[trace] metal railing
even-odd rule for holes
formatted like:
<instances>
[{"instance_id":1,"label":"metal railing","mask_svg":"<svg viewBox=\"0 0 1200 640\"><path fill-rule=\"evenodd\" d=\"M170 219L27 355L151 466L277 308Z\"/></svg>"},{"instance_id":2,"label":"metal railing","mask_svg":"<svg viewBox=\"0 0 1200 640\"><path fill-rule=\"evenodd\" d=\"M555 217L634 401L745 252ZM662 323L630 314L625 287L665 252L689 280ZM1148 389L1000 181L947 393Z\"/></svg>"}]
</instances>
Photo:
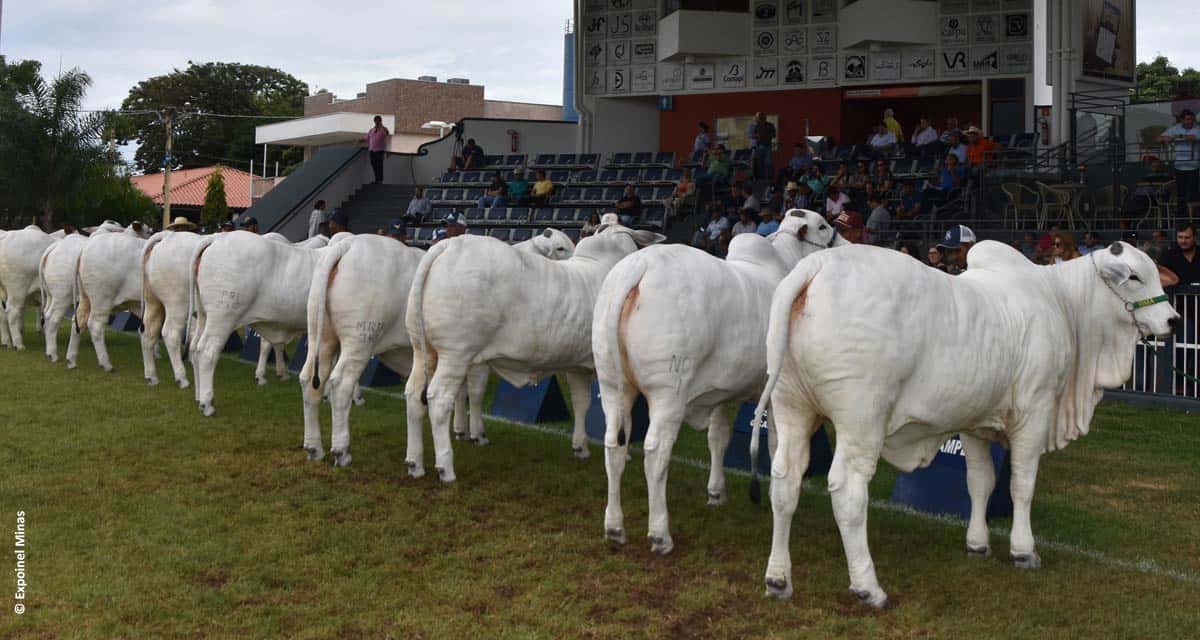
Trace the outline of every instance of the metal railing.
<instances>
[{"instance_id":1,"label":"metal railing","mask_svg":"<svg viewBox=\"0 0 1200 640\"><path fill-rule=\"evenodd\" d=\"M1194 380L1200 376L1200 285L1181 285L1171 289L1171 302L1182 318L1174 337L1164 340L1153 340L1138 345L1133 364L1132 377L1120 391L1164 397L1200 401L1200 385Z\"/></svg>"}]
</instances>

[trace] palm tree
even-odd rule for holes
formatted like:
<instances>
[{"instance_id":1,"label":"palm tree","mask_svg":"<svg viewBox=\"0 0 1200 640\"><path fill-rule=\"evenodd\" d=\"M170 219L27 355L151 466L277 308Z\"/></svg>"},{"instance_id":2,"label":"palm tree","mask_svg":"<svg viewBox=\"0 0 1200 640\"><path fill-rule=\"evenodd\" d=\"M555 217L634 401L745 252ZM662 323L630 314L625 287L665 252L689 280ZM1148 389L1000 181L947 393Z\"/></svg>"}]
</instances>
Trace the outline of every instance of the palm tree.
<instances>
[{"instance_id":1,"label":"palm tree","mask_svg":"<svg viewBox=\"0 0 1200 640\"><path fill-rule=\"evenodd\" d=\"M83 99L92 82L88 74L73 68L49 83L38 74L16 88L0 106L0 175L4 178L17 212L38 213L43 229L54 229L55 205L80 188L96 170L97 165L107 160L101 140L110 118L104 113L82 112Z\"/></svg>"}]
</instances>

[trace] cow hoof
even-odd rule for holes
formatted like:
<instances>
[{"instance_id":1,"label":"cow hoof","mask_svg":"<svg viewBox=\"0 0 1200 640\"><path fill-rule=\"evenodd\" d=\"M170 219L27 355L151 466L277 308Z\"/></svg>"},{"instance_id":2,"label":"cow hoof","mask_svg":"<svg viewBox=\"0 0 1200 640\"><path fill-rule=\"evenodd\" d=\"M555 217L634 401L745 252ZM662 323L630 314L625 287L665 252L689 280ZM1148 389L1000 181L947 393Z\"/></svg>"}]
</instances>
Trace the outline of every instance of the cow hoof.
<instances>
[{"instance_id":1,"label":"cow hoof","mask_svg":"<svg viewBox=\"0 0 1200 640\"><path fill-rule=\"evenodd\" d=\"M976 547L969 545L967 547L967 554L969 558L983 559L991 557L991 550L989 546Z\"/></svg>"},{"instance_id":2,"label":"cow hoof","mask_svg":"<svg viewBox=\"0 0 1200 640\"><path fill-rule=\"evenodd\" d=\"M58 357L56 355L52 355L48 354L47 356L49 361L52 363L56 363L58 361Z\"/></svg>"},{"instance_id":3,"label":"cow hoof","mask_svg":"<svg viewBox=\"0 0 1200 640\"><path fill-rule=\"evenodd\" d=\"M423 467L412 461L407 461L406 464L410 478L420 478L425 475L425 471Z\"/></svg>"},{"instance_id":4,"label":"cow hoof","mask_svg":"<svg viewBox=\"0 0 1200 640\"><path fill-rule=\"evenodd\" d=\"M20 346L16 346L15 349L17 351L24 351L25 349L26 348L22 345Z\"/></svg>"},{"instance_id":5,"label":"cow hoof","mask_svg":"<svg viewBox=\"0 0 1200 640\"><path fill-rule=\"evenodd\" d=\"M466 432L459 432L455 431L453 435L454 439L459 441L468 440L470 435Z\"/></svg>"},{"instance_id":6,"label":"cow hoof","mask_svg":"<svg viewBox=\"0 0 1200 640\"><path fill-rule=\"evenodd\" d=\"M308 460L316 462L320 461L324 458L325 454L321 448L315 447L303 447L307 455Z\"/></svg>"},{"instance_id":7,"label":"cow hoof","mask_svg":"<svg viewBox=\"0 0 1200 640\"><path fill-rule=\"evenodd\" d=\"M286 382L290 381L291 377L290 374L285 373L277 376L280 381Z\"/></svg>"},{"instance_id":8,"label":"cow hoof","mask_svg":"<svg viewBox=\"0 0 1200 640\"><path fill-rule=\"evenodd\" d=\"M1015 566L1021 569L1040 569L1042 565L1040 558L1036 552L1032 552L1027 554L1012 554L1012 559Z\"/></svg>"},{"instance_id":9,"label":"cow hoof","mask_svg":"<svg viewBox=\"0 0 1200 640\"><path fill-rule=\"evenodd\" d=\"M622 545L626 544L627 540L625 532L623 528L606 528L605 533L605 538L614 543Z\"/></svg>"},{"instance_id":10,"label":"cow hoof","mask_svg":"<svg viewBox=\"0 0 1200 640\"><path fill-rule=\"evenodd\" d=\"M725 495L721 493L708 492L708 499L707 504L710 506L720 506L725 504L726 500Z\"/></svg>"},{"instance_id":11,"label":"cow hoof","mask_svg":"<svg viewBox=\"0 0 1200 640\"><path fill-rule=\"evenodd\" d=\"M355 396L352 401L355 406L365 406L365 398L361 394Z\"/></svg>"},{"instance_id":12,"label":"cow hoof","mask_svg":"<svg viewBox=\"0 0 1200 640\"><path fill-rule=\"evenodd\" d=\"M202 413L205 417L211 417L215 416L216 412L214 405L210 404L200 403L200 409Z\"/></svg>"},{"instance_id":13,"label":"cow hoof","mask_svg":"<svg viewBox=\"0 0 1200 640\"><path fill-rule=\"evenodd\" d=\"M114 367L110 365L100 365L101 369L108 373L113 373L114 371Z\"/></svg>"},{"instance_id":14,"label":"cow hoof","mask_svg":"<svg viewBox=\"0 0 1200 640\"><path fill-rule=\"evenodd\" d=\"M180 379L176 381L179 388L182 389L186 389L190 387L190 382L186 379Z\"/></svg>"},{"instance_id":15,"label":"cow hoof","mask_svg":"<svg viewBox=\"0 0 1200 640\"><path fill-rule=\"evenodd\" d=\"M260 386L264 386L267 385L267 380L264 375L264 377L260 377L256 376L255 381L256 379L256 383Z\"/></svg>"},{"instance_id":16,"label":"cow hoof","mask_svg":"<svg viewBox=\"0 0 1200 640\"><path fill-rule=\"evenodd\" d=\"M441 482L447 484L453 483L456 479L456 477L452 471L439 467L435 467L435 470Z\"/></svg>"},{"instance_id":17,"label":"cow hoof","mask_svg":"<svg viewBox=\"0 0 1200 640\"><path fill-rule=\"evenodd\" d=\"M850 593L855 596L858 600L867 605L877 609L882 609L886 607L888 603L886 594L881 591L874 593L864 590L858 590L851 587Z\"/></svg>"},{"instance_id":18,"label":"cow hoof","mask_svg":"<svg viewBox=\"0 0 1200 640\"><path fill-rule=\"evenodd\" d=\"M573 447L573 453L574 457L580 460L586 460L590 458L590 449L586 446L577 446Z\"/></svg>"},{"instance_id":19,"label":"cow hoof","mask_svg":"<svg viewBox=\"0 0 1200 640\"><path fill-rule=\"evenodd\" d=\"M673 540L668 536L663 537L653 536L648 536L651 544L651 552L661 556L665 556L671 553L673 549Z\"/></svg>"},{"instance_id":20,"label":"cow hoof","mask_svg":"<svg viewBox=\"0 0 1200 640\"><path fill-rule=\"evenodd\" d=\"M490 441L485 434L480 434L479 436L471 439L474 444L481 447L489 445Z\"/></svg>"},{"instance_id":21,"label":"cow hoof","mask_svg":"<svg viewBox=\"0 0 1200 640\"><path fill-rule=\"evenodd\" d=\"M67 361L67 368L70 369L75 369L77 366L77 362L69 359Z\"/></svg>"},{"instance_id":22,"label":"cow hoof","mask_svg":"<svg viewBox=\"0 0 1200 640\"><path fill-rule=\"evenodd\" d=\"M330 450L333 457L333 467L346 467L350 465L352 458L351 454L347 451L343 450Z\"/></svg>"},{"instance_id":23,"label":"cow hoof","mask_svg":"<svg viewBox=\"0 0 1200 640\"><path fill-rule=\"evenodd\" d=\"M156 386L160 383L157 377L146 377L145 379L149 386Z\"/></svg>"},{"instance_id":24,"label":"cow hoof","mask_svg":"<svg viewBox=\"0 0 1200 640\"><path fill-rule=\"evenodd\" d=\"M785 577L766 577L765 582L766 589L765 596L781 600L791 598L793 594L793 589L789 580Z\"/></svg>"}]
</instances>

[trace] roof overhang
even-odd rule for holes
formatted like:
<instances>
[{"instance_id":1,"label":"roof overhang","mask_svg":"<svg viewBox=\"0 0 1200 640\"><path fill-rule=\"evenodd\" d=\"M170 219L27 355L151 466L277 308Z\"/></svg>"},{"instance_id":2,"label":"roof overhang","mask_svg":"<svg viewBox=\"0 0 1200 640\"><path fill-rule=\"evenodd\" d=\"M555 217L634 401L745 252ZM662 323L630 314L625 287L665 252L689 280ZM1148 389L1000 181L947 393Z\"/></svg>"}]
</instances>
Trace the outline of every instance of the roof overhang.
<instances>
[{"instance_id":1,"label":"roof overhang","mask_svg":"<svg viewBox=\"0 0 1200 640\"><path fill-rule=\"evenodd\" d=\"M256 127L255 134L255 143L285 146L321 146L357 142L363 139L367 131L374 126L373 120L376 114L342 112L302 118ZM395 116L378 114L382 117L383 125L394 132L395 126Z\"/></svg>"}]
</instances>

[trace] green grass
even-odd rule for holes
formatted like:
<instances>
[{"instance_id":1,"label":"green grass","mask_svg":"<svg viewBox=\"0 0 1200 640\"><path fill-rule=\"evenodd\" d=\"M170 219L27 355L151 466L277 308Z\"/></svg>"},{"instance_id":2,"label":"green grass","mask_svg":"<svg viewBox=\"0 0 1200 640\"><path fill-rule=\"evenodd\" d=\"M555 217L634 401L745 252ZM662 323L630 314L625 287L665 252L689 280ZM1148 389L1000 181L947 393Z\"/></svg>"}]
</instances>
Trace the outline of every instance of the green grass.
<instances>
[{"instance_id":1,"label":"green grass","mask_svg":"<svg viewBox=\"0 0 1200 640\"><path fill-rule=\"evenodd\" d=\"M966 559L962 527L880 509L870 513L870 539L881 581L897 606L882 612L868 611L849 598L843 553L827 497L814 492L803 497L793 532L796 596L785 603L762 598L762 580L771 536L770 508L749 505L745 477L730 476L730 504L716 509L705 506L705 470L673 464L668 492L676 550L666 559L651 555L645 542L646 497L639 453L626 470L624 492L629 545L616 549L602 540L605 476L599 447L588 462L573 459L566 438L501 424L489 424L490 447L456 444L457 484L405 477L403 401L372 394L352 413L354 464L346 470L309 462L297 447L303 439L299 388L295 382L256 387L249 367L222 360L217 375L219 415L209 420L199 415L190 390L144 385L135 335L109 333L116 374L99 371L89 346L75 372L45 361L39 337L26 333L27 352L0 351L0 531L10 531L17 509L28 513L29 609L18 619L10 595L0 597L0 638L284 637L289 638L794 638L1193 637L1200 632L1200 584L1043 546L1044 570L1021 572L1007 563L1007 538L994 536L995 558ZM1200 421L1184 414L1106 404L1087 438L1043 459L1033 516L1035 533L1042 538L1195 576L1200 575ZM676 448L676 456L706 459L704 435L688 430ZM871 495L886 499L894 473L883 464Z\"/></svg>"}]
</instances>

